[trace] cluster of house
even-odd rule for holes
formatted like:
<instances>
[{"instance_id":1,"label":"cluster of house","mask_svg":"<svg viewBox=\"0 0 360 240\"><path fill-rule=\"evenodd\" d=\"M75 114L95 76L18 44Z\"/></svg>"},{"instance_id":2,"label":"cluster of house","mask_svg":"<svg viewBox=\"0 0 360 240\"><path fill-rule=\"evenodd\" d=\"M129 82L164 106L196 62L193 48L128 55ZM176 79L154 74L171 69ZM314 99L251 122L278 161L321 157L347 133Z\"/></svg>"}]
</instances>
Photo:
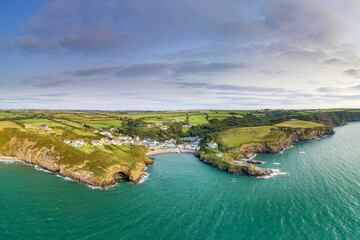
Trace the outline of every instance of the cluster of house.
<instances>
[{"instance_id":1,"label":"cluster of house","mask_svg":"<svg viewBox=\"0 0 360 240\"><path fill-rule=\"evenodd\" d=\"M100 131L100 135L107 136L111 138L113 138L113 137L112 133L106 130L101 132Z\"/></svg>"},{"instance_id":2,"label":"cluster of house","mask_svg":"<svg viewBox=\"0 0 360 240\"><path fill-rule=\"evenodd\" d=\"M169 121L174 122L183 122L185 120L179 119L172 119Z\"/></svg>"},{"instance_id":3,"label":"cluster of house","mask_svg":"<svg viewBox=\"0 0 360 240\"><path fill-rule=\"evenodd\" d=\"M76 139L78 140L63 140L64 143L69 144L74 147L80 147L86 144L86 140L80 139Z\"/></svg>"},{"instance_id":4,"label":"cluster of house","mask_svg":"<svg viewBox=\"0 0 360 240\"><path fill-rule=\"evenodd\" d=\"M180 140L185 141L193 142L199 140L199 137L197 136L193 137L188 137L180 138Z\"/></svg>"},{"instance_id":5,"label":"cluster of house","mask_svg":"<svg viewBox=\"0 0 360 240\"><path fill-rule=\"evenodd\" d=\"M105 137L100 140L95 140L91 141L91 144L94 146L113 145L122 145L122 142L118 139L111 139L111 140L106 137Z\"/></svg>"},{"instance_id":6,"label":"cluster of house","mask_svg":"<svg viewBox=\"0 0 360 240\"><path fill-rule=\"evenodd\" d=\"M152 149L164 148L171 147L175 147L176 143L176 140L172 138L168 140L164 141L160 141L152 140L148 138L143 138L145 139L140 140L138 144L144 145Z\"/></svg>"},{"instance_id":7,"label":"cluster of house","mask_svg":"<svg viewBox=\"0 0 360 240\"><path fill-rule=\"evenodd\" d=\"M155 123L153 124L149 123L145 126L150 127L155 126L160 128L160 129L165 131L169 129L169 127L167 126L163 126L163 123ZM191 125L189 124L185 124L181 127L184 129L191 128ZM184 120L178 119L173 119L169 121L176 122L181 122Z\"/></svg>"}]
</instances>

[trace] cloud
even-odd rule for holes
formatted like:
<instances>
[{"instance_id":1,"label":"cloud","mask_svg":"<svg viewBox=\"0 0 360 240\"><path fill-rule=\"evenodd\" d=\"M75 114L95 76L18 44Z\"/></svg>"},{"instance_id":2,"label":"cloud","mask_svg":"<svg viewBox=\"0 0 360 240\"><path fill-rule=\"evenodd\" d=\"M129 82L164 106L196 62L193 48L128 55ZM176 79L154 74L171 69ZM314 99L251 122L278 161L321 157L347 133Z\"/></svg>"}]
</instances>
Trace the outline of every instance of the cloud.
<instances>
[{"instance_id":1,"label":"cloud","mask_svg":"<svg viewBox=\"0 0 360 240\"><path fill-rule=\"evenodd\" d=\"M19 82L23 84L41 88L52 88L61 87L69 85L78 85L93 82L115 81L117 78L130 79L134 79L144 78L148 79L161 77L165 79L173 79L190 75L204 75L225 73L240 69L246 68L248 64L240 63L231 63L221 62L205 63L193 61L194 62L164 63L151 63L137 64L126 66L121 66L99 67L66 71L58 74L50 75L42 75L35 77L25 79Z\"/></svg>"},{"instance_id":2,"label":"cloud","mask_svg":"<svg viewBox=\"0 0 360 240\"><path fill-rule=\"evenodd\" d=\"M352 77L356 78L360 78L360 71L356 69L347 69L349 70L345 70L344 73L349 76Z\"/></svg>"},{"instance_id":3,"label":"cloud","mask_svg":"<svg viewBox=\"0 0 360 240\"><path fill-rule=\"evenodd\" d=\"M291 60L300 61L316 61L321 59L325 57L326 56L324 52L320 50L316 51L306 51L300 50L298 51L287 51L283 52L278 56L280 57Z\"/></svg>"},{"instance_id":4,"label":"cloud","mask_svg":"<svg viewBox=\"0 0 360 240\"><path fill-rule=\"evenodd\" d=\"M230 55L248 55L253 54L256 49L252 46L248 47L226 46L215 44L214 45L204 46L189 49L177 51L178 52L169 53L157 56L160 58L163 58L171 60L184 59L208 59L226 57Z\"/></svg>"},{"instance_id":5,"label":"cloud","mask_svg":"<svg viewBox=\"0 0 360 240\"><path fill-rule=\"evenodd\" d=\"M216 84L201 82L170 82L170 84L172 84L178 87L179 88L200 88L212 90L225 91L231 91L242 92L263 93L265 92L270 93L277 93L290 92L290 90L287 90L283 88L272 88L266 87L248 86L244 86L228 84Z\"/></svg>"},{"instance_id":6,"label":"cloud","mask_svg":"<svg viewBox=\"0 0 360 240\"><path fill-rule=\"evenodd\" d=\"M173 42L200 42L205 40L211 45L232 45L252 43L289 42L296 44L319 45L337 43L343 31L342 21L325 5L311 0L298 1L292 0L259 1L255 2L247 0L243 1L231 0L225 3L220 0L209 2L205 0L191 1L193 0L174 1L154 0L150 2L146 0L131 1L61 0L53 0L43 8L27 22L21 35L17 36L12 42L13 47L23 52L56 54L66 52L85 54L111 54L128 52L141 46L148 46ZM177 52L177 57L181 56L190 57L222 54L217 52L199 50L198 52ZM246 48L239 48L235 52L246 51Z\"/></svg>"},{"instance_id":7,"label":"cloud","mask_svg":"<svg viewBox=\"0 0 360 240\"><path fill-rule=\"evenodd\" d=\"M281 75L287 73L287 71L281 70L276 71L268 70L261 70L259 73L266 75L272 76L276 76Z\"/></svg>"},{"instance_id":8,"label":"cloud","mask_svg":"<svg viewBox=\"0 0 360 240\"><path fill-rule=\"evenodd\" d=\"M329 65L333 65L342 66L348 64L342 60L338 58L331 58L326 60L322 63Z\"/></svg>"},{"instance_id":9,"label":"cloud","mask_svg":"<svg viewBox=\"0 0 360 240\"><path fill-rule=\"evenodd\" d=\"M247 65L243 63L218 63L220 62L210 63L205 64L198 62L186 62L174 65L173 71L173 76L181 76L191 74L213 74L232 71L238 69L242 69L247 67Z\"/></svg>"},{"instance_id":10,"label":"cloud","mask_svg":"<svg viewBox=\"0 0 360 240\"><path fill-rule=\"evenodd\" d=\"M144 77L149 77L167 75L171 74L173 65L172 64L164 63L149 63L145 64L138 64L125 67L115 72L115 76L125 78Z\"/></svg>"},{"instance_id":11,"label":"cloud","mask_svg":"<svg viewBox=\"0 0 360 240\"><path fill-rule=\"evenodd\" d=\"M121 67L113 66L115 67L99 67L84 69L75 70L71 71L67 71L63 73L64 75L77 76L88 76L101 75L113 72L116 70L123 68Z\"/></svg>"}]
</instances>

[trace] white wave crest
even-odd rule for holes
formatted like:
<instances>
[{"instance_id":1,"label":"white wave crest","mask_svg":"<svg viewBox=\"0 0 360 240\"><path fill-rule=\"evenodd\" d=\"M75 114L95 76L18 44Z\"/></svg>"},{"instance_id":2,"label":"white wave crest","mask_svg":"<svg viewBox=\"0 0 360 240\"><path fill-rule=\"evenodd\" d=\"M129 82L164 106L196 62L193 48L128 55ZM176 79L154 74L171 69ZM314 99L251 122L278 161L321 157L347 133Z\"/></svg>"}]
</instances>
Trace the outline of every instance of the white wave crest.
<instances>
[{"instance_id":1,"label":"white wave crest","mask_svg":"<svg viewBox=\"0 0 360 240\"><path fill-rule=\"evenodd\" d=\"M144 172L144 175L142 176L137 184L141 184L144 183L149 176L151 174Z\"/></svg>"},{"instance_id":2,"label":"white wave crest","mask_svg":"<svg viewBox=\"0 0 360 240\"><path fill-rule=\"evenodd\" d=\"M7 164L10 164L18 162L23 162L20 160L12 160L0 159L0 162Z\"/></svg>"},{"instance_id":3,"label":"white wave crest","mask_svg":"<svg viewBox=\"0 0 360 240\"><path fill-rule=\"evenodd\" d=\"M67 181L76 181L72 179L71 178L62 176L59 174L56 175L56 176L63 179Z\"/></svg>"},{"instance_id":4,"label":"white wave crest","mask_svg":"<svg viewBox=\"0 0 360 240\"><path fill-rule=\"evenodd\" d=\"M271 171L270 175L258 177L259 178L266 178L264 179L276 177L283 175L285 175L288 173L284 172L283 172L279 169L268 169Z\"/></svg>"},{"instance_id":5,"label":"white wave crest","mask_svg":"<svg viewBox=\"0 0 360 240\"><path fill-rule=\"evenodd\" d=\"M254 154L253 156L248 159L250 160L254 159L257 155L258 154Z\"/></svg>"},{"instance_id":6,"label":"white wave crest","mask_svg":"<svg viewBox=\"0 0 360 240\"><path fill-rule=\"evenodd\" d=\"M48 173L52 173L52 172L41 167L37 165L34 165L34 168L37 170L42 171Z\"/></svg>"}]
</instances>

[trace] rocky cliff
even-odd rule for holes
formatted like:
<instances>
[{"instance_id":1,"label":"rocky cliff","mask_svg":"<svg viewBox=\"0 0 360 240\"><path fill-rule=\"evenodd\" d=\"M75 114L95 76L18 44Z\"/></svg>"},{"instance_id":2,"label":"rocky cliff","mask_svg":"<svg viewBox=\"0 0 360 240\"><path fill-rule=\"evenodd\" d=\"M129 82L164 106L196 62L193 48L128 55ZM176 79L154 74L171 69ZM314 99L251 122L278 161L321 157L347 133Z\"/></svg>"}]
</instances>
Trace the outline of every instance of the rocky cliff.
<instances>
[{"instance_id":1,"label":"rocky cliff","mask_svg":"<svg viewBox=\"0 0 360 240\"><path fill-rule=\"evenodd\" d=\"M214 156L210 156L203 153L198 152L194 155L200 158L200 160L215 167L220 170L226 171L233 174L243 174L255 177L270 175L273 170L257 167L250 163L249 159L258 153L267 153L274 154L279 153L289 147L298 142L314 140L329 134L333 134L334 132L332 127L326 127L322 127L307 129L297 129L286 127L279 127L277 128L283 132L279 139L272 141L256 142L252 142L236 147L229 149L228 151L232 156L236 156L236 158L242 161L237 161L229 162Z\"/></svg>"},{"instance_id":2,"label":"rocky cliff","mask_svg":"<svg viewBox=\"0 0 360 240\"><path fill-rule=\"evenodd\" d=\"M96 187L106 188L116 184L115 178L120 175L131 182L138 182L144 174L143 171L147 165L153 165L153 161L145 156L142 160L137 160L130 166L126 164L121 164L121 161L116 162L113 155L112 158L107 164L106 160L103 166L99 165L96 167L101 170L101 174L93 172L89 166L94 165L94 160L89 156L90 158L76 164L72 164L64 160L66 157L66 148L71 146L64 145L59 151L59 146L43 146L33 139L13 137L11 138L6 147L1 149L0 153L1 158L18 159L23 161L29 164L36 165L42 168L58 174L61 176L70 178L76 181Z\"/></svg>"},{"instance_id":3,"label":"rocky cliff","mask_svg":"<svg viewBox=\"0 0 360 240\"><path fill-rule=\"evenodd\" d=\"M241 145L241 146L230 149L229 152L237 155L239 159L244 158L248 159L252 157L258 153L266 153L275 154L279 153L287 148L292 146L295 143L307 141L315 140L329 134L335 133L332 127L323 127L311 129L297 129L282 127L278 128L283 131L282 135L279 139L275 141L259 142L253 142Z\"/></svg>"}]
</instances>

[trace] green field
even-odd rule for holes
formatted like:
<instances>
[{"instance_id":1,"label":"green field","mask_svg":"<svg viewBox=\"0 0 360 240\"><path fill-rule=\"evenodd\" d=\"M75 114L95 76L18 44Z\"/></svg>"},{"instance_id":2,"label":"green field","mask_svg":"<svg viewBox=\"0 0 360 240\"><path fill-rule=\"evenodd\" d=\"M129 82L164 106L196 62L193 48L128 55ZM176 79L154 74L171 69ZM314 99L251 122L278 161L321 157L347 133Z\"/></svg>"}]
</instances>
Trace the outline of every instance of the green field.
<instances>
[{"instance_id":1,"label":"green field","mask_svg":"<svg viewBox=\"0 0 360 240\"><path fill-rule=\"evenodd\" d=\"M189 124L193 126L195 126L201 124L207 124L208 122L206 118L207 117L206 114L202 114L198 113L200 114L190 114L189 119Z\"/></svg>"},{"instance_id":2,"label":"green field","mask_svg":"<svg viewBox=\"0 0 360 240\"><path fill-rule=\"evenodd\" d=\"M275 125L281 127L299 128L309 128L324 127L324 125L322 124L317 123L308 121L295 120L293 121L288 121L278 124Z\"/></svg>"},{"instance_id":3,"label":"green field","mask_svg":"<svg viewBox=\"0 0 360 240\"><path fill-rule=\"evenodd\" d=\"M227 130L220 132L218 138L218 142L229 148L235 147L247 143L254 142L258 142L273 141L278 139L282 136L283 132L279 130L277 130L272 126L261 126L259 127L245 127L235 128Z\"/></svg>"},{"instance_id":4,"label":"green field","mask_svg":"<svg viewBox=\"0 0 360 240\"><path fill-rule=\"evenodd\" d=\"M6 128L11 128L22 129L20 128L22 127L17 124L13 122L9 121L0 121L0 131L5 129Z\"/></svg>"}]
</instances>

